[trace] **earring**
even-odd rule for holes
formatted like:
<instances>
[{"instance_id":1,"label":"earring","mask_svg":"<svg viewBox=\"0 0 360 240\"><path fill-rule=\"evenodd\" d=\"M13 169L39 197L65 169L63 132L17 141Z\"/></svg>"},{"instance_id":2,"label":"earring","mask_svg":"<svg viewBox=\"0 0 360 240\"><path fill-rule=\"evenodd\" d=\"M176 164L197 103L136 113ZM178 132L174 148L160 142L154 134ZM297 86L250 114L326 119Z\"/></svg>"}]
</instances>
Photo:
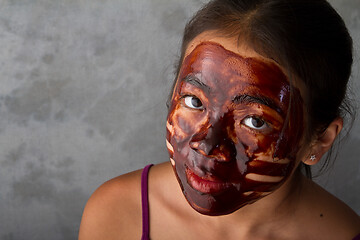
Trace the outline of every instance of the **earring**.
<instances>
[{"instance_id":1,"label":"earring","mask_svg":"<svg viewBox=\"0 0 360 240\"><path fill-rule=\"evenodd\" d=\"M310 156L310 160L313 161L317 160L316 159L316 155L314 154Z\"/></svg>"}]
</instances>

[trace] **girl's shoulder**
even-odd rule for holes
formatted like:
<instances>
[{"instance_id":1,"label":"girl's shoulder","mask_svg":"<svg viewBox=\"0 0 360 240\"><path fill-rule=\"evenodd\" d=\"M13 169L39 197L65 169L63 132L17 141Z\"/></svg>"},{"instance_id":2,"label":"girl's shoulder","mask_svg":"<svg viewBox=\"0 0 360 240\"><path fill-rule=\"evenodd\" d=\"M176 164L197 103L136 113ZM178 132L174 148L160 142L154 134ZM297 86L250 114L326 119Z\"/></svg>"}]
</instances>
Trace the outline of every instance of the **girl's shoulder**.
<instances>
[{"instance_id":1,"label":"girl's shoulder","mask_svg":"<svg viewBox=\"0 0 360 240\"><path fill-rule=\"evenodd\" d=\"M142 232L142 216L141 193L141 177L143 168L114 178L104 183L92 194L87 203L84 210L79 233L79 240L85 239L87 240L96 239L140 239ZM149 172L149 190L150 210L154 210L158 212L155 207L163 205L156 202L164 200L164 195L171 192L173 188L168 186L169 182L168 178L174 178L171 167L168 162L152 166ZM157 186L161 185L161 189Z\"/></svg>"},{"instance_id":2,"label":"girl's shoulder","mask_svg":"<svg viewBox=\"0 0 360 240\"><path fill-rule=\"evenodd\" d=\"M79 239L140 239L141 235L141 174L142 170L138 170L114 178L104 183L92 194L87 203L84 210L79 233Z\"/></svg>"},{"instance_id":3,"label":"girl's shoulder","mask_svg":"<svg viewBox=\"0 0 360 240\"><path fill-rule=\"evenodd\" d=\"M304 203L301 208L297 211L301 217L303 223L299 223L310 227L309 232L315 233L317 239L353 239L356 235L360 233L360 217L347 205L342 201L327 191L317 184L309 180L305 180L304 195L301 197Z\"/></svg>"}]
</instances>

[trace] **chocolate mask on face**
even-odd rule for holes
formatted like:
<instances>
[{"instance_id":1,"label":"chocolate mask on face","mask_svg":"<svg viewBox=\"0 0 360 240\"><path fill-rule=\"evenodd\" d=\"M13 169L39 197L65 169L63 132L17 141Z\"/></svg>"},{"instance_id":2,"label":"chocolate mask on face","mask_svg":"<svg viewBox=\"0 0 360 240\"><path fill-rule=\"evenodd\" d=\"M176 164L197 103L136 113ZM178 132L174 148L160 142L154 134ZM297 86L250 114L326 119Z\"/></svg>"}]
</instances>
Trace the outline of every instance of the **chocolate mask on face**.
<instances>
[{"instance_id":1,"label":"chocolate mask on face","mask_svg":"<svg viewBox=\"0 0 360 240\"><path fill-rule=\"evenodd\" d=\"M297 152L301 136L300 132L303 124L302 115L302 100L293 104L289 115L290 87L287 78L276 64L255 58L246 58L226 49L217 43L209 42L202 42L184 59L174 91L167 121L167 145L175 173L185 196L190 205L199 212L208 215L220 215L232 213L243 206L253 202L272 192L279 187L291 173L294 167L294 156ZM299 91L295 88L293 92L295 98L301 100Z\"/></svg>"}]
</instances>

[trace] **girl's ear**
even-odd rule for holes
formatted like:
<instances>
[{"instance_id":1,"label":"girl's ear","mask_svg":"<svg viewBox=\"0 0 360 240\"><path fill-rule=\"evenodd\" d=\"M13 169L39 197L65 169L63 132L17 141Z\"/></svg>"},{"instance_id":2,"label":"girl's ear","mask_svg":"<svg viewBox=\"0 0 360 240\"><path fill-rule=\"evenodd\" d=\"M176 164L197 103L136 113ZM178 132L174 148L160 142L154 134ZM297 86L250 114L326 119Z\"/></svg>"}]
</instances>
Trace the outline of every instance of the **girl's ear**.
<instances>
[{"instance_id":1,"label":"girl's ear","mask_svg":"<svg viewBox=\"0 0 360 240\"><path fill-rule=\"evenodd\" d=\"M303 160L304 163L308 165L313 165L320 161L322 157L331 147L336 138L339 134L343 127L343 118L339 117L332 121L324 132L324 133L319 136L314 142L311 147L310 152L307 157Z\"/></svg>"}]
</instances>

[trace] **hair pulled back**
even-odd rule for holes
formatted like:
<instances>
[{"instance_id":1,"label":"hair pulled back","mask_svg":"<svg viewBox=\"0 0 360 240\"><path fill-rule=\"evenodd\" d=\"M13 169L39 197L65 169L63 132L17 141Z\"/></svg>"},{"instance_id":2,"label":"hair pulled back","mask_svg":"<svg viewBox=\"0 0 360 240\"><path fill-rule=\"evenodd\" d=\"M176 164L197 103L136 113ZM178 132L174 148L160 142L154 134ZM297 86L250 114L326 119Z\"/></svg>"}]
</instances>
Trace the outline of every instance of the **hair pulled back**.
<instances>
[{"instance_id":1,"label":"hair pulled back","mask_svg":"<svg viewBox=\"0 0 360 240\"><path fill-rule=\"evenodd\" d=\"M213 0L200 9L186 25L182 42L180 59L177 69L177 76L189 42L204 31L214 30L226 37L237 37L239 42L243 42L262 55L273 59L286 69L288 76L301 80L305 86L305 96L303 96L305 103L306 114L305 118L306 122L305 136L308 141L324 132L330 123L337 117L343 117L347 114L352 115L352 108L346 96L347 85L351 72L352 60L352 40L342 19L326 0ZM311 176L310 169L306 166L307 176Z\"/></svg>"}]
</instances>

